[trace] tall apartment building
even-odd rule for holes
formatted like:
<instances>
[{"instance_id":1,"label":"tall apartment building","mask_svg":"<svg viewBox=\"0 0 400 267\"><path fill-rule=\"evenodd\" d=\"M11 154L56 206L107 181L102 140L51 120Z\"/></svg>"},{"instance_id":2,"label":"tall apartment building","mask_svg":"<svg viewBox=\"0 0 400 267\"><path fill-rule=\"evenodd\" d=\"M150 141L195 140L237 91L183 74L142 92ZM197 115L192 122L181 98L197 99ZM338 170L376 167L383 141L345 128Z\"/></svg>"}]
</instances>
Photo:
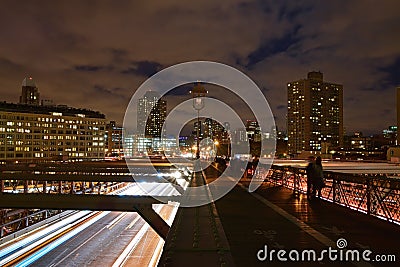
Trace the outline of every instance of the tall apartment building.
<instances>
[{"instance_id":1,"label":"tall apartment building","mask_svg":"<svg viewBox=\"0 0 400 267\"><path fill-rule=\"evenodd\" d=\"M248 138L250 142L261 142L261 130L259 126L257 121L253 120L247 120L246 123L246 130Z\"/></svg>"},{"instance_id":2,"label":"tall apartment building","mask_svg":"<svg viewBox=\"0 0 400 267\"><path fill-rule=\"evenodd\" d=\"M343 85L327 82L323 80L323 73L319 72L309 72L307 78L287 83L288 101L288 113L287 118L288 140L288 150L290 154L300 153L302 151L321 151L325 148L332 149L343 146Z\"/></svg>"},{"instance_id":3,"label":"tall apartment building","mask_svg":"<svg viewBox=\"0 0 400 267\"><path fill-rule=\"evenodd\" d=\"M158 92L152 91L147 91L143 98L139 99L137 109L137 129L138 133L144 133L145 137L152 138L161 138L163 135L162 128L164 124L166 117L167 108L167 104L165 100L161 100Z\"/></svg>"},{"instance_id":4,"label":"tall apartment building","mask_svg":"<svg viewBox=\"0 0 400 267\"><path fill-rule=\"evenodd\" d=\"M213 140L217 140L221 142L225 139L227 139L228 132L225 128L225 127L215 120L211 118L206 118L203 123L204 133L203 139L204 138L209 138Z\"/></svg>"}]
</instances>

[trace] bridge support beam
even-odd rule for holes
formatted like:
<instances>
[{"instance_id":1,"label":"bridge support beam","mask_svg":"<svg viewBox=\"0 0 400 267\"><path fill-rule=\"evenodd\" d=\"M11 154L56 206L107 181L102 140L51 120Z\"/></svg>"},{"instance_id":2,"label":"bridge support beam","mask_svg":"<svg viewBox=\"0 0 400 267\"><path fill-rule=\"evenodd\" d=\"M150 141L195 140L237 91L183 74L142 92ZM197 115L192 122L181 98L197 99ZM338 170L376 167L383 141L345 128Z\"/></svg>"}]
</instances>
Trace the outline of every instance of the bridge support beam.
<instances>
[{"instance_id":1,"label":"bridge support beam","mask_svg":"<svg viewBox=\"0 0 400 267\"><path fill-rule=\"evenodd\" d=\"M0 209L4 208L15 209L39 209L48 210L52 209L73 210L88 210L111 211L119 211L138 212L143 219L155 230L157 234L165 240L170 228L170 227L152 208L152 204L160 204L165 203L169 200L173 201L175 197L165 197L164 201L157 200L149 196L127 196L88 194L84 195L64 194L23 194L1 193L0 196Z\"/></svg>"},{"instance_id":2,"label":"bridge support beam","mask_svg":"<svg viewBox=\"0 0 400 267\"><path fill-rule=\"evenodd\" d=\"M155 230L157 234L165 240L170 229L170 226L163 220L159 214L155 212L151 205L135 205L135 207L140 216Z\"/></svg>"}]
</instances>

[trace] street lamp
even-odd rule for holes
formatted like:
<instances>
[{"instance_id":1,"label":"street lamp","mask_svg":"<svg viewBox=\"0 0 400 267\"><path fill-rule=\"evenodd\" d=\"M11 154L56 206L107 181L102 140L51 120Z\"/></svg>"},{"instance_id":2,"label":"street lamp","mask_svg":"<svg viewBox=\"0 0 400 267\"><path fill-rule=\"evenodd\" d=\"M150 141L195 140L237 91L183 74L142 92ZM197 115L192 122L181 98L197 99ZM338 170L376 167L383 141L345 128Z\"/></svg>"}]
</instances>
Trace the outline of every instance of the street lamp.
<instances>
[{"instance_id":1,"label":"street lamp","mask_svg":"<svg viewBox=\"0 0 400 267\"><path fill-rule=\"evenodd\" d=\"M218 151L219 141L217 140L214 141L215 151L215 156L218 156Z\"/></svg>"},{"instance_id":2,"label":"street lamp","mask_svg":"<svg viewBox=\"0 0 400 267\"><path fill-rule=\"evenodd\" d=\"M193 99L193 108L198 111L197 112L197 123L196 138L197 136L196 145L197 143L196 158L199 159L200 157L200 148L199 150L200 143L200 139L199 141L200 135L199 136L200 127L200 123L199 114L200 110L204 108L205 104L203 99L206 95L208 93L203 86L199 83L190 91Z\"/></svg>"}]
</instances>

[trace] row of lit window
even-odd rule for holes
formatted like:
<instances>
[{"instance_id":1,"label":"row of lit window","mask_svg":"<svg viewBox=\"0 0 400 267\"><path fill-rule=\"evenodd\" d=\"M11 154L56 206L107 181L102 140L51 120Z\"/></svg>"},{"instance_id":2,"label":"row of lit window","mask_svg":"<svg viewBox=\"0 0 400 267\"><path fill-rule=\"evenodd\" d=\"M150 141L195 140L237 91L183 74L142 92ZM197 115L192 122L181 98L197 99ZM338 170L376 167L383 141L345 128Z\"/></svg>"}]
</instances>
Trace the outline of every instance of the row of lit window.
<instances>
[{"instance_id":1,"label":"row of lit window","mask_svg":"<svg viewBox=\"0 0 400 267\"><path fill-rule=\"evenodd\" d=\"M66 135L68 136L50 135L20 135L18 134L14 136L15 135L10 134L4 135L5 134L0 134L0 139L16 139L20 140L23 139L30 140L28 139L51 140L87 140L102 141L105 139L102 137L82 137L72 136Z\"/></svg>"},{"instance_id":2,"label":"row of lit window","mask_svg":"<svg viewBox=\"0 0 400 267\"><path fill-rule=\"evenodd\" d=\"M29 141L15 140L17 141L11 140L0 140L0 145L25 145L39 145L41 144L45 146L50 142L50 144L54 143L54 145L56 141ZM84 146L85 144L88 146L104 146L104 142L86 142L88 143L82 142L68 142L68 141L64 143L68 146L72 143L75 145L79 145ZM63 142L58 142L59 145L63 145ZM50 139L51 140L63 140L61 139ZM48 140L48 139L44 139L44 140Z\"/></svg>"},{"instance_id":3,"label":"row of lit window","mask_svg":"<svg viewBox=\"0 0 400 267\"><path fill-rule=\"evenodd\" d=\"M57 128L62 129L64 128L69 129L92 130L96 131L101 130L103 131L105 129L102 125L102 127L93 126L95 127L89 126L79 126L79 127L76 125L61 125L45 123L39 124L41 123L35 123L33 124L27 123L26 122L25 127L29 127L46 128ZM4 122L6 121L0 121L0 125L15 126L20 127L24 127L24 125L21 123L15 123L10 121ZM24 129L22 128L17 128L20 129Z\"/></svg>"},{"instance_id":4,"label":"row of lit window","mask_svg":"<svg viewBox=\"0 0 400 267\"><path fill-rule=\"evenodd\" d=\"M45 153L41 152L37 152L38 153L0 153L0 158L2 159L13 158L44 158L56 156L59 155L55 152ZM80 153L74 152L72 153L68 153L69 158L70 157L86 157L84 158L90 157L94 157L99 158L104 157L104 153L100 152L90 153Z\"/></svg>"},{"instance_id":5,"label":"row of lit window","mask_svg":"<svg viewBox=\"0 0 400 267\"><path fill-rule=\"evenodd\" d=\"M64 142L60 141L55 141L57 139L52 139L53 141L29 141L15 140L17 141L11 140L1 140L0 138L0 146L4 146L5 145L9 146L20 145L38 145L47 146L48 144L53 145L57 144L61 146L62 146ZM88 146L103 146L105 142L73 142L67 141L64 143L68 146L72 145L70 144L83 146L85 145Z\"/></svg>"},{"instance_id":6,"label":"row of lit window","mask_svg":"<svg viewBox=\"0 0 400 267\"><path fill-rule=\"evenodd\" d=\"M10 134L4 135L6 134L0 134L0 140L3 139L11 140L15 139L20 140L24 139L27 140L33 139L40 140L49 140L47 139L56 140L87 140L100 141L104 141L104 137L100 136L88 137L82 137L66 135L64 136L58 136L50 135L52 136L46 135L25 135L19 134L13 135L15 134Z\"/></svg>"},{"instance_id":7,"label":"row of lit window","mask_svg":"<svg viewBox=\"0 0 400 267\"><path fill-rule=\"evenodd\" d=\"M94 125L105 124L105 122L100 122L96 120L83 120L85 121L79 120L66 120L62 118L61 118L41 117L40 119L40 117L36 119L38 120L36 121L49 122L63 122L71 124L92 124Z\"/></svg>"},{"instance_id":8,"label":"row of lit window","mask_svg":"<svg viewBox=\"0 0 400 267\"><path fill-rule=\"evenodd\" d=\"M4 147L0 147L0 151L6 151L10 152L14 151L16 152L43 151L64 151L68 152L75 151L104 151L104 149L102 148L98 148L86 147L88 148L82 147L72 147L65 148L54 146L56 147L50 147L52 146L46 147L29 147L25 146L23 147L12 147L5 149Z\"/></svg>"},{"instance_id":9,"label":"row of lit window","mask_svg":"<svg viewBox=\"0 0 400 267\"><path fill-rule=\"evenodd\" d=\"M0 127L0 132L4 132L13 133L17 132L18 133L24 133L29 135L30 133L47 134L51 133L49 134L68 135L77 135L96 136L103 136L105 135L101 132L77 131L67 130L66 131L62 130L49 130L43 129L45 130L37 129L33 129L32 131L28 129L24 129L26 130L20 128L16 129L10 128L6 128Z\"/></svg>"},{"instance_id":10,"label":"row of lit window","mask_svg":"<svg viewBox=\"0 0 400 267\"><path fill-rule=\"evenodd\" d=\"M3 114L0 119L14 121L12 122L19 121L19 122L16 123L22 123L21 121L29 121L50 122L66 123L75 124L85 124L100 125L104 125L106 121L99 121L95 119L89 120L68 120L63 118L43 117L38 117L34 116L30 117L26 116L6 115Z\"/></svg>"},{"instance_id":11,"label":"row of lit window","mask_svg":"<svg viewBox=\"0 0 400 267\"><path fill-rule=\"evenodd\" d=\"M7 148L7 150L13 149L19 146L29 147L31 146L35 148L39 148L44 149L48 147L55 146L57 146L61 148L64 147L68 147L75 146L83 148L99 147L100 148L104 147L104 143L98 143L96 146L91 143L77 142L73 142L73 144L70 142L65 142L65 146L62 141L58 143L54 142L47 143L43 142L33 142L17 143L9 142L9 141L5 143L1 141L0 140L1 147L0 145L0 150L3 151Z\"/></svg>"}]
</instances>

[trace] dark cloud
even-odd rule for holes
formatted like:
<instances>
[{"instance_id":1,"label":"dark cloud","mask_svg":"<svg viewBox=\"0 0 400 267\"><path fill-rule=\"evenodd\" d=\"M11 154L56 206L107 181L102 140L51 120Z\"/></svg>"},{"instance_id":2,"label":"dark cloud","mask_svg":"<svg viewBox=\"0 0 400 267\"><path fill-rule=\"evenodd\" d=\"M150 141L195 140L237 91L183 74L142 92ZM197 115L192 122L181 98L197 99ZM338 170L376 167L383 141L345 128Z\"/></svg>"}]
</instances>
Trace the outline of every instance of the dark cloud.
<instances>
[{"instance_id":1,"label":"dark cloud","mask_svg":"<svg viewBox=\"0 0 400 267\"><path fill-rule=\"evenodd\" d=\"M179 95L184 96L190 95L190 92L193 88L194 84L192 83L188 84L186 84L175 88L168 94L172 95L177 96Z\"/></svg>"},{"instance_id":2,"label":"dark cloud","mask_svg":"<svg viewBox=\"0 0 400 267\"><path fill-rule=\"evenodd\" d=\"M121 88L117 88L119 87L113 88L107 88L103 86L99 85L95 85L93 86L94 92L95 94L99 94L103 96L104 97L113 97L124 98L124 95L120 93L124 91L127 89Z\"/></svg>"},{"instance_id":3,"label":"dark cloud","mask_svg":"<svg viewBox=\"0 0 400 267\"><path fill-rule=\"evenodd\" d=\"M104 69L104 67L102 66L85 65L76 65L78 66L74 66L74 69L78 71L90 72L94 72L99 71Z\"/></svg>"},{"instance_id":4,"label":"dark cloud","mask_svg":"<svg viewBox=\"0 0 400 267\"><path fill-rule=\"evenodd\" d=\"M381 71L385 73L385 76L381 82L385 84L385 86L389 87L392 85L399 85L400 87L400 56L396 58L395 58L394 62L393 62L387 66L380 68Z\"/></svg>"},{"instance_id":5,"label":"dark cloud","mask_svg":"<svg viewBox=\"0 0 400 267\"><path fill-rule=\"evenodd\" d=\"M284 5L280 6L279 10L278 19L282 21L288 20L288 21L292 22L297 18L300 16L307 16L307 14L311 12L313 8L310 4L310 2L306 3L300 3L302 4L296 6L296 4L293 6L288 5Z\"/></svg>"},{"instance_id":6,"label":"dark cloud","mask_svg":"<svg viewBox=\"0 0 400 267\"><path fill-rule=\"evenodd\" d=\"M267 40L263 43L254 51L249 54L247 58L247 63L246 67L251 68L255 64L269 57L269 56L284 52L286 52L288 49L299 41L299 39L296 35L301 26L299 25L295 25L292 31L286 33L278 39Z\"/></svg>"},{"instance_id":7,"label":"dark cloud","mask_svg":"<svg viewBox=\"0 0 400 267\"><path fill-rule=\"evenodd\" d=\"M97 1L95 5L90 1L55 2L51 1L29 2L3 1L0 19L0 56L0 90L3 100L16 102L20 94L21 80L28 75L32 75L39 87L41 95L72 106L91 108L105 113L107 118L121 122L130 97L145 79L161 69L182 62L196 60L208 60L220 62L239 68L259 85L269 102L280 129L286 128L286 83L306 77L308 71L321 70L326 80L344 84L345 125L349 131L378 132L395 122L395 86L399 85L400 47L400 22L398 1L393 0L377 2L373 1L314 1L310 0L286 1L237 0L220 2L210 0L186 2L171 0L158 2L142 1L119 1L115 3L107 1ZM180 88L174 94L184 96L186 91Z\"/></svg>"},{"instance_id":8,"label":"dark cloud","mask_svg":"<svg viewBox=\"0 0 400 267\"><path fill-rule=\"evenodd\" d=\"M163 66L159 63L158 62L146 61L139 61L137 62L133 62L131 63L132 67L130 67L121 71L122 74L133 74L141 76L149 77L161 70Z\"/></svg>"}]
</instances>

